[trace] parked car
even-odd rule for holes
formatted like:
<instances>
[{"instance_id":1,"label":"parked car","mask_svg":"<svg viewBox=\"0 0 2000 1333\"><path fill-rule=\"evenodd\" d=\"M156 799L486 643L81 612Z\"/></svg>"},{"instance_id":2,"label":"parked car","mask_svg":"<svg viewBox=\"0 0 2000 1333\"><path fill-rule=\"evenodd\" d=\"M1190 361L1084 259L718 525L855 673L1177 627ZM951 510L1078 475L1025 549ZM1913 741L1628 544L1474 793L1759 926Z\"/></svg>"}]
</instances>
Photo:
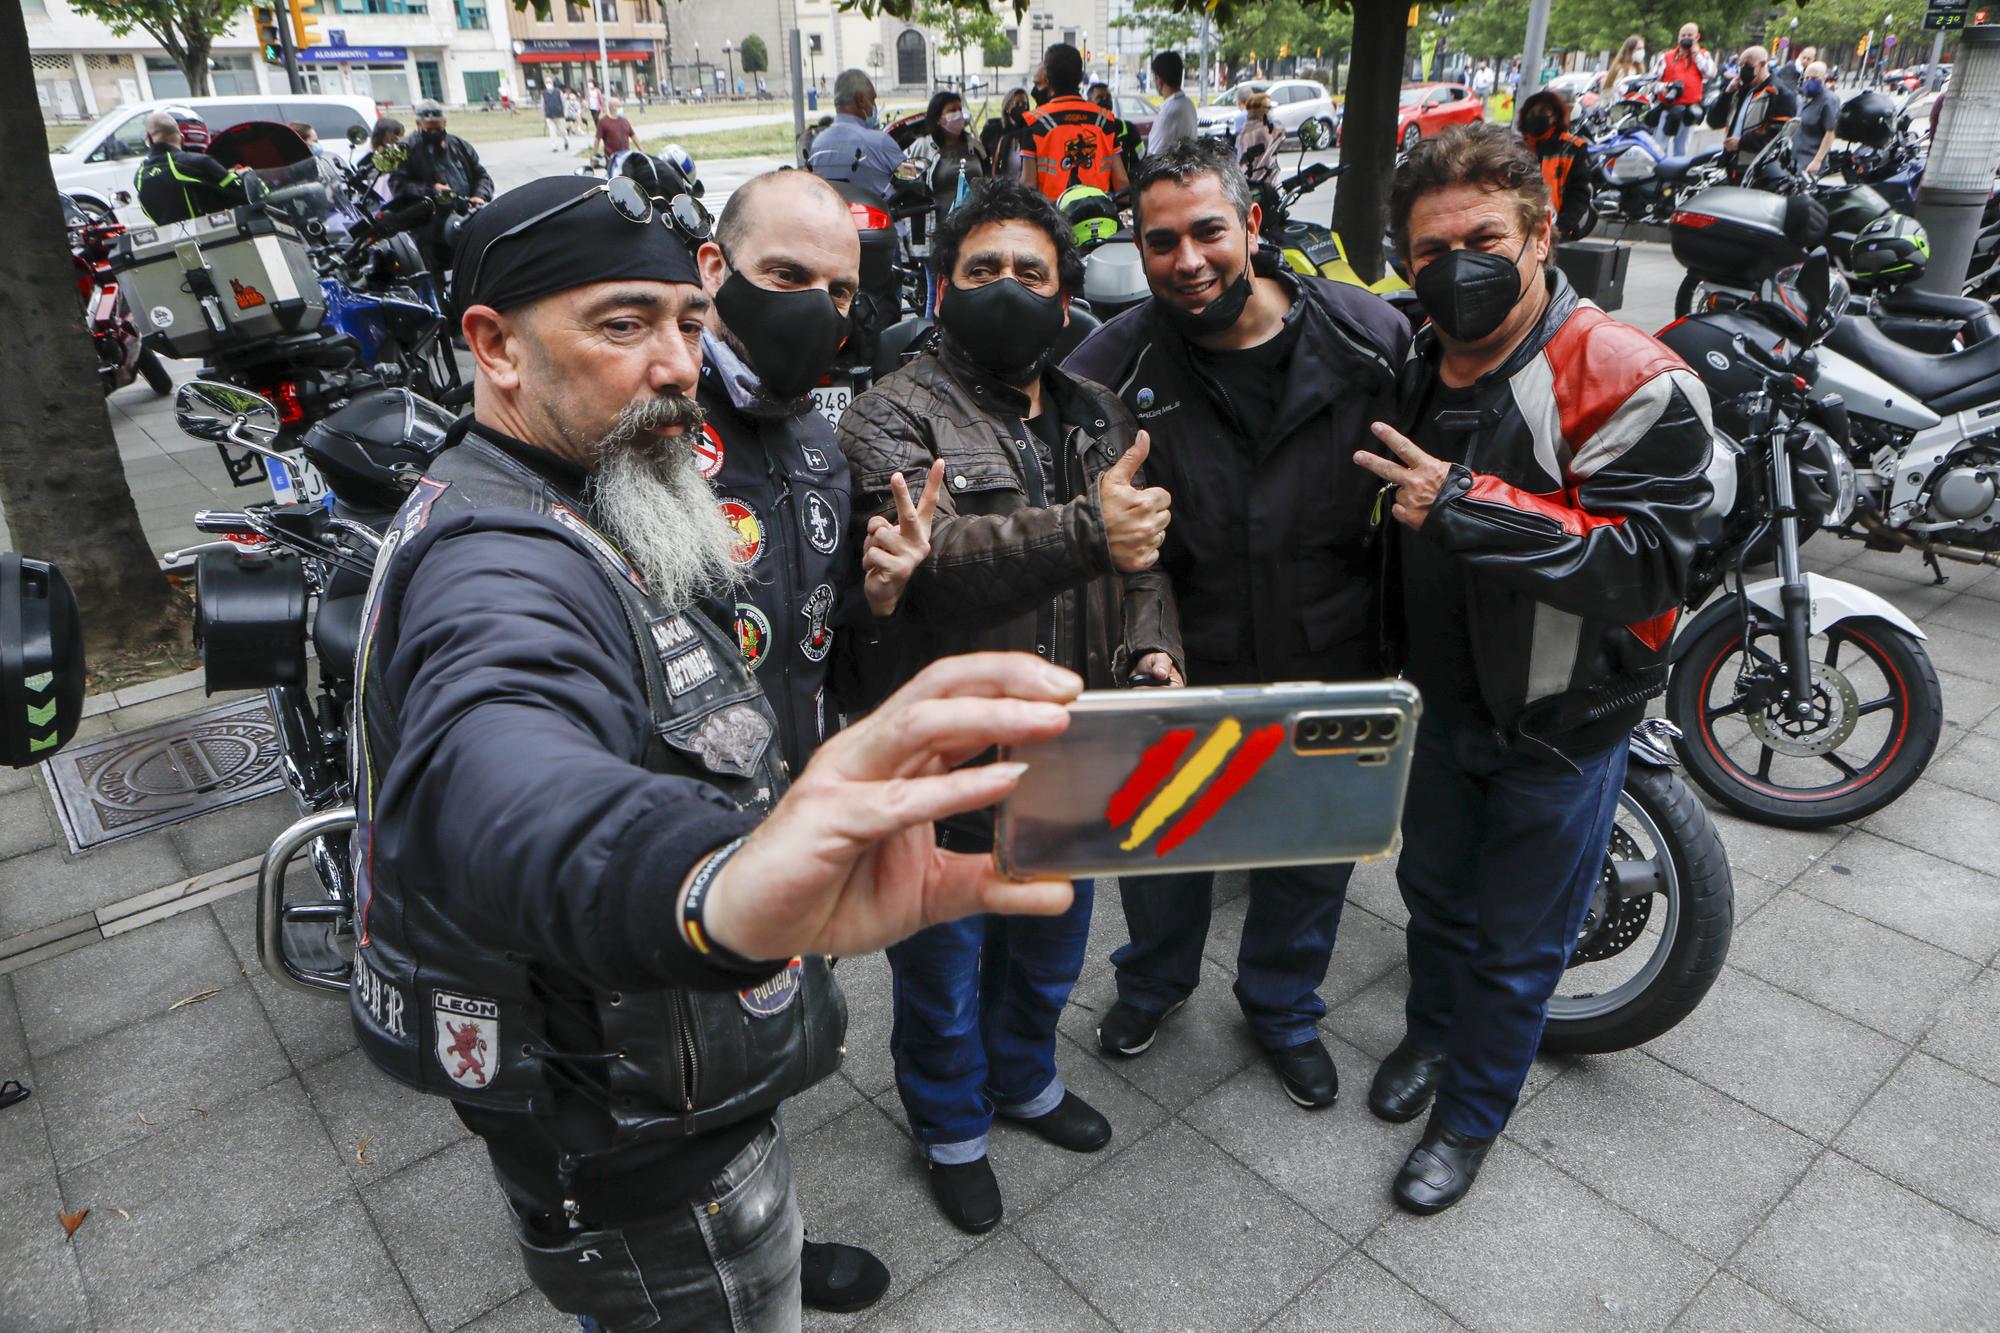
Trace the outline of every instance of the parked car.
<instances>
[{"instance_id":1,"label":"parked car","mask_svg":"<svg viewBox=\"0 0 2000 1333\"><path fill-rule=\"evenodd\" d=\"M1157 107L1145 97L1130 93L1113 94L1114 109L1117 115L1126 122L1143 138L1149 136L1158 111Z\"/></svg>"},{"instance_id":2,"label":"parked car","mask_svg":"<svg viewBox=\"0 0 2000 1333\"><path fill-rule=\"evenodd\" d=\"M277 96L246 95L194 98L172 98L123 104L95 120L50 155L57 190L68 193L82 187L111 200L121 191L131 192L139 162L146 155L145 124L148 114L161 108L179 106L193 110L214 134L251 121L310 123L329 152L347 152L349 128L358 126L366 133L372 129L377 113L374 101L361 96L290 94Z\"/></svg>"},{"instance_id":3,"label":"parked car","mask_svg":"<svg viewBox=\"0 0 2000 1333\"><path fill-rule=\"evenodd\" d=\"M1198 133L1207 136L1228 138L1233 136L1238 108L1235 100L1239 91L1264 92L1272 98L1271 118L1290 136L1296 136L1299 126L1309 119L1322 120L1331 140L1340 122L1340 109L1322 84L1308 80L1249 80L1221 93L1198 112Z\"/></svg>"},{"instance_id":4,"label":"parked car","mask_svg":"<svg viewBox=\"0 0 2000 1333\"><path fill-rule=\"evenodd\" d=\"M1483 104L1472 93L1468 85L1456 83L1418 83L1404 85L1400 93L1396 139L1400 151L1407 151L1422 138L1431 137L1455 125L1477 122L1483 118Z\"/></svg>"},{"instance_id":5,"label":"parked car","mask_svg":"<svg viewBox=\"0 0 2000 1333\"><path fill-rule=\"evenodd\" d=\"M1597 106L1601 99L1600 86L1605 74L1601 72L1592 72L1564 74L1543 85L1545 89L1556 92L1564 98L1574 117Z\"/></svg>"}]
</instances>

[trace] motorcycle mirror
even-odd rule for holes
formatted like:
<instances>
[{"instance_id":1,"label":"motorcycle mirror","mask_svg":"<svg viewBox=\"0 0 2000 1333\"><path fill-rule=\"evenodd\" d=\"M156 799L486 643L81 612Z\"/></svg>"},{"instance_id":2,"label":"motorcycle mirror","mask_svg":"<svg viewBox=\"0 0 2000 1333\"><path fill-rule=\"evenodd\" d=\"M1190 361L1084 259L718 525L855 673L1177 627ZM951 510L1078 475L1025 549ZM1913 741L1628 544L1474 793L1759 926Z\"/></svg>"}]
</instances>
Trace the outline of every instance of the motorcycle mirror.
<instances>
[{"instance_id":1,"label":"motorcycle mirror","mask_svg":"<svg viewBox=\"0 0 2000 1333\"><path fill-rule=\"evenodd\" d=\"M46 760L73 737L80 722L85 686L85 666L80 620L74 596L59 568L52 563L28 559L10 551L0 553L0 763L18 769Z\"/></svg>"},{"instance_id":2,"label":"motorcycle mirror","mask_svg":"<svg viewBox=\"0 0 2000 1333\"><path fill-rule=\"evenodd\" d=\"M1326 129L1324 123L1315 117L1302 122L1297 131L1297 135L1302 148L1307 151L1318 151L1326 146Z\"/></svg>"},{"instance_id":3,"label":"motorcycle mirror","mask_svg":"<svg viewBox=\"0 0 2000 1333\"><path fill-rule=\"evenodd\" d=\"M176 394L176 425L184 432L196 438L219 442L232 442L232 432L239 432L260 443L276 438L279 428L278 410L275 405L261 395L241 387L213 381L193 380L182 384Z\"/></svg>"},{"instance_id":4,"label":"motorcycle mirror","mask_svg":"<svg viewBox=\"0 0 2000 1333\"><path fill-rule=\"evenodd\" d=\"M368 131L359 125L351 125L346 134L346 138L350 145L357 147L369 138Z\"/></svg>"}]
</instances>

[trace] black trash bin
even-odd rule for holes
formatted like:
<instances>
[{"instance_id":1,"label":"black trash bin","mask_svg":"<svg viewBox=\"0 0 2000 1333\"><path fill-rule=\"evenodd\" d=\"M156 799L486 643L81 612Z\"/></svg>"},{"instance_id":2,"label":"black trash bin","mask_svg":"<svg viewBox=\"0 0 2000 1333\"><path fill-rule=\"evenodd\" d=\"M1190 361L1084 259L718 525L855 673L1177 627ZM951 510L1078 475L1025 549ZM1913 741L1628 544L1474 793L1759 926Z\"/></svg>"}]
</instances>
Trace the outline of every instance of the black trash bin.
<instances>
[{"instance_id":1,"label":"black trash bin","mask_svg":"<svg viewBox=\"0 0 2000 1333\"><path fill-rule=\"evenodd\" d=\"M1598 240L1584 240L1557 244L1554 253L1555 261L1578 293L1608 312L1621 308L1631 252L1630 245Z\"/></svg>"}]
</instances>

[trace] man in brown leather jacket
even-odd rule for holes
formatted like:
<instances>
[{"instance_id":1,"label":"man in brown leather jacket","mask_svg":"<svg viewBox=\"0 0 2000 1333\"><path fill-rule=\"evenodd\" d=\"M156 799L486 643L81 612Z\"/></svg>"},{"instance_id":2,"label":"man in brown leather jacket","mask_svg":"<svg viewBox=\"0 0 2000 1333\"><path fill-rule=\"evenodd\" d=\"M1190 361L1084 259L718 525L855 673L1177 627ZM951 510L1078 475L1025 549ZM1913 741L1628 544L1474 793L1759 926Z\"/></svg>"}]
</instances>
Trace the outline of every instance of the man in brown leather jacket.
<instances>
[{"instance_id":1,"label":"man in brown leather jacket","mask_svg":"<svg viewBox=\"0 0 2000 1333\"><path fill-rule=\"evenodd\" d=\"M1039 193L1010 180L978 183L933 240L942 333L939 345L859 397L843 418L838 437L852 469L856 515L873 513L864 554L864 590L877 617L895 616L890 649L868 667L868 693L878 698L931 659L1008 645L1075 669L1096 689L1125 683L1136 675L1181 685L1181 649L1171 594L1157 563L1169 516L1168 496L1140 479L1148 439L1113 393L1050 364L1082 267L1063 219ZM1093 1152L1110 1140L1110 1124L1065 1086L1055 1068L1055 1025L1083 963L1092 887L1085 881L1068 913L1027 926L995 916L933 927L888 951L895 978L894 1054L899 1090L941 1209L956 1226L977 1233L999 1224L1003 1205L987 1155L987 1132L996 1110L1064 1149ZM991 847L990 811L939 825L939 844L960 851Z\"/></svg>"}]
</instances>

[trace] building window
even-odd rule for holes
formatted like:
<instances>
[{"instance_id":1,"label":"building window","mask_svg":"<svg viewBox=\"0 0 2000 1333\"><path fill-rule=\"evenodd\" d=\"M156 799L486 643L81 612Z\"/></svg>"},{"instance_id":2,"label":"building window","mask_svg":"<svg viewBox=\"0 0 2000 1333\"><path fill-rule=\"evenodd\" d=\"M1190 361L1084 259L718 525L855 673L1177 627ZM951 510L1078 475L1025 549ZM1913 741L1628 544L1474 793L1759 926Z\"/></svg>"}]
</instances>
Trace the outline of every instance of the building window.
<instances>
[{"instance_id":1,"label":"building window","mask_svg":"<svg viewBox=\"0 0 2000 1333\"><path fill-rule=\"evenodd\" d=\"M483 31L489 28L489 20L483 0L457 0L456 6L457 26L463 30Z\"/></svg>"},{"instance_id":2,"label":"building window","mask_svg":"<svg viewBox=\"0 0 2000 1333\"><path fill-rule=\"evenodd\" d=\"M426 15L429 11L428 0L337 0L338 9L341 14L393 15ZM322 12L325 8L326 0L322 0Z\"/></svg>"},{"instance_id":3,"label":"building window","mask_svg":"<svg viewBox=\"0 0 2000 1333\"><path fill-rule=\"evenodd\" d=\"M642 24L647 24L653 22L653 17L651 0L634 0L635 21Z\"/></svg>"},{"instance_id":4,"label":"building window","mask_svg":"<svg viewBox=\"0 0 2000 1333\"><path fill-rule=\"evenodd\" d=\"M617 0L598 0L599 15L605 22L616 22L618 18L617 5Z\"/></svg>"},{"instance_id":5,"label":"building window","mask_svg":"<svg viewBox=\"0 0 2000 1333\"><path fill-rule=\"evenodd\" d=\"M213 95L253 94L260 91L249 55L213 55L210 78ZM145 61L153 98L184 98L191 95L187 78L175 61L163 56L146 56Z\"/></svg>"},{"instance_id":6,"label":"building window","mask_svg":"<svg viewBox=\"0 0 2000 1333\"><path fill-rule=\"evenodd\" d=\"M926 43L921 33L913 28L904 31L896 40L897 82L902 85L925 86L929 81Z\"/></svg>"},{"instance_id":7,"label":"building window","mask_svg":"<svg viewBox=\"0 0 2000 1333\"><path fill-rule=\"evenodd\" d=\"M417 60L416 65L421 97L443 102L443 89L439 65L437 61Z\"/></svg>"},{"instance_id":8,"label":"building window","mask_svg":"<svg viewBox=\"0 0 2000 1333\"><path fill-rule=\"evenodd\" d=\"M566 0L565 10L568 21L572 23L581 23L589 21L590 16L586 5L579 0Z\"/></svg>"},{"instance_id":9,"label":"building window","mask_svg":"<svg viewBox=\"0 0 2000 1333\"><path fill-rule=\"evenodd\" d=\"M39 104L45 120L82 118L86 113L81 88L76 79L74 66L68 54L52 55L36 54L31 57Z\"/></svg>"},{"instance_id":10,"label":"building window","mask_svg":"<svg viewBox=\"0 0 2000 1333\"><path fill-rule=\"evenodd\" d=\"M496 71L465 71L463 75L467 105L499 100L500 92L500 73Z\"/></svg>"},{"instance_id":11,"label":"building window","mask_svg":"<svg viewBox=\"0 0 2000 1333\"><path fill-rule=\"evenodd\" d=\"M1073 29L1064 29L1062 32L1062 42L1070 45L1075 46L1077 42L1077 30Z\"/></svg>"}]
</instances>

